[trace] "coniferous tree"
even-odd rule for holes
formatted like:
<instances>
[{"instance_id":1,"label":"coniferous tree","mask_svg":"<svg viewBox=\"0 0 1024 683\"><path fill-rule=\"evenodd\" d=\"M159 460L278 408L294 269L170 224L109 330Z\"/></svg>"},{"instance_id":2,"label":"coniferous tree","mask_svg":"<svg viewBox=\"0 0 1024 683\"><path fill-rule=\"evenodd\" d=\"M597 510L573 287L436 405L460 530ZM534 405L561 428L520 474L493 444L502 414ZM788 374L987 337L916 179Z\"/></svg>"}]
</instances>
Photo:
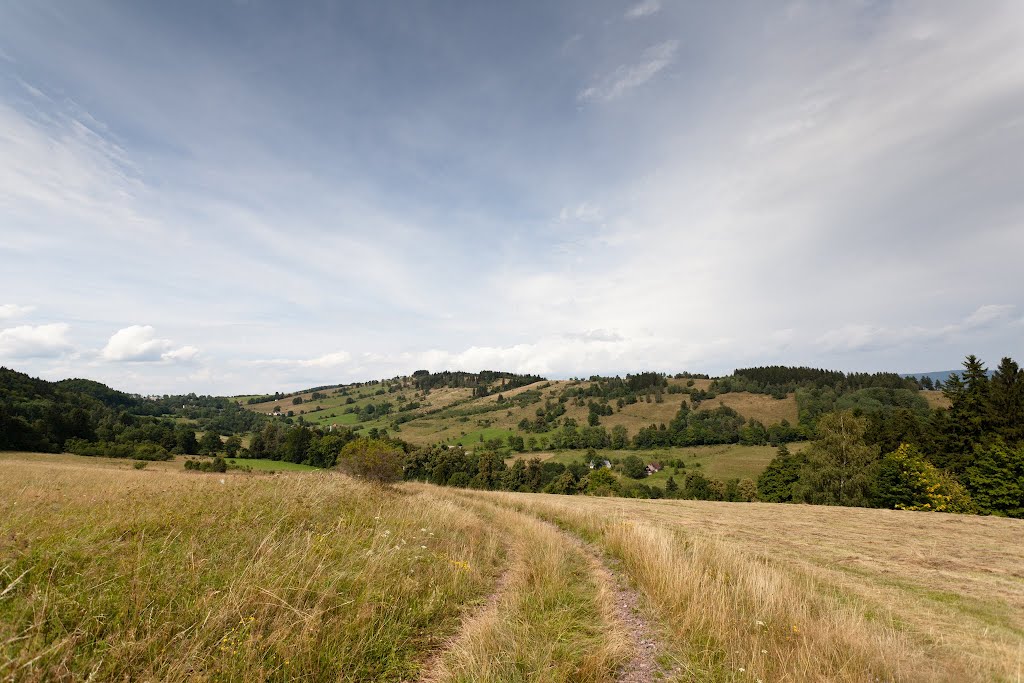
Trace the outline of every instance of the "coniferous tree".
<instances>
[{"instance_id":1,"label":"coniferous tree","mask_svg":"<svg viewBox=\"0 0 1024 683\"><path fill-rule=\"evenodd\" d=\"M1018 443L1024 440L1024 371L1010 358L1004 357L989 381L988 421L996 433L1010 443Z\"/></svg>"}]
</instances>

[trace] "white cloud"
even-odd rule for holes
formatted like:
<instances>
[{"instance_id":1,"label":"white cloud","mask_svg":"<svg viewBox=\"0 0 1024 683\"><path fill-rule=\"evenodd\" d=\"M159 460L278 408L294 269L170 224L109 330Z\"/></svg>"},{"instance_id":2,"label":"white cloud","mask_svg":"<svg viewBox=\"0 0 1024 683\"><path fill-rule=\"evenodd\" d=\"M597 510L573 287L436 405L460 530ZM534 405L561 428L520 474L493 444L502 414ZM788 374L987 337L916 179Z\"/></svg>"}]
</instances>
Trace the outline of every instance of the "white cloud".
<instances>
[{"instance_id":1,"label":"white cloud","mask_svg":"<svg viewBox=\"0 0 1024 683\"><path fill-rule=\"evenodd\" d=\"M71 350L72 346L66 335L71 327L65 323L53 323L36 326L21 326L0 330L0 357L17 359L40 358L50 358L59 356Z\"/></svg>"},{"instance_id":2,"label":"white cloud","mask_svg":"<svg viewBox=\"0 0 1024 683\"><path fill-rule=\"evenodd\" d=\"M21 317L33 311L35 307L31 306L25 306L14 304L2 304L0 307L0 320L15 318Z\"/></svg>"},{"instance_id":3,"label":"white cloud","mask_svg":"<svg viewBox=\"0 0 1024 683\"><path fill-rule=\"evenodd\" d=\"M642 0L642 1L630 7L623 16L628 19L636 19L652 15L658 13L661 9L661 0Z\"/></svg>"},{"instance_id":4,"label":"white cloud","mask_svg":"<svg viewBox=\"0 0 1024 683\"><path fill-rule=\"evenodd\" d=\"M176 362L185 362L194 360L198 353L198 349L192 346L176 348L171 340L156 338L153 326L134 325L122 329L112 335L100 355L104 360L118 362L126 361L133 362L151 362L155 361Z\"/></svg>"},{"instance_id":5,"label":"white cloud","mask_svg":"<svg viewBox=\"0 0 1024 683\"><path fill-rule=\"evenodd\" d=\"M679 40L668 40L645 49L640 63L620 66L593 85L580 92L577 98L582 101L610 101L620 97L629 91L647 82L672 63L679 46Z\"/></svg>"}]
</instances>

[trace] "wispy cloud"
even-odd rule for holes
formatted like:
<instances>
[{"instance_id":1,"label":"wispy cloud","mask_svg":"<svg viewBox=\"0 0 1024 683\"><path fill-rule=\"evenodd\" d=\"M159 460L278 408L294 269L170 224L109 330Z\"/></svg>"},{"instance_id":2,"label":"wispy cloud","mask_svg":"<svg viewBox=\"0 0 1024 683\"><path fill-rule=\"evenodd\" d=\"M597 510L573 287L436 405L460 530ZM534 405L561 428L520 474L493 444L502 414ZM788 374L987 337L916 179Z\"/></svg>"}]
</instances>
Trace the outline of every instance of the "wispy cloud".
<instances>
[{"instance_id":1,"label":"wispy cloud","mask_svg":"<svg viewBox=\"0 0 1024 683\"><path fill-rule=\"evenodd\" d=\"M22 317L35 310L35 306L20 305L8 303L9 304L0 304L0 320Z\"/></svg>"},{"instance_id":2,"label":"wispy cloud","mask_svg":"<svg viewBox=\"0 0 1024 683\"><path fill-rule=\"evenodd\" d=\"M624 14L625 18L630 19L636 19L653 15L659 12L662 7L660 0L642 0L642 1L630 7Z\"/></svg>"},{"instance_id":3,"label":"wispy cloud","mask_svg":"<svg viewBox=\"0 0 1024 683\"><path fill-rule=\"evenodd\" d=\"M829 350L856 351L860 352L890 348L908 344L916 345L953 340L960 336L998 327L1012 325L1015 321L1012 316L1015 306L999 304L982 305L969 315L957 322L935 327L912 325L897 327L878 326L867 323L850 324L828 331L817 338L816 343Z\"/></svg>"},{"instance_id":4,"label":"wispy cloud","mask_svg":"<svg viewBox=\"0 0 1024 683\"><path fill-rule=\"evenodd\" d=\"M639 63L619 66L613 71L579 93L577 98L581 101L606 102L617 99L632 90L646 83L672 63L679 46L679 40L668 40L650 47L645 50Z\"/></svg>"}]
</instances>

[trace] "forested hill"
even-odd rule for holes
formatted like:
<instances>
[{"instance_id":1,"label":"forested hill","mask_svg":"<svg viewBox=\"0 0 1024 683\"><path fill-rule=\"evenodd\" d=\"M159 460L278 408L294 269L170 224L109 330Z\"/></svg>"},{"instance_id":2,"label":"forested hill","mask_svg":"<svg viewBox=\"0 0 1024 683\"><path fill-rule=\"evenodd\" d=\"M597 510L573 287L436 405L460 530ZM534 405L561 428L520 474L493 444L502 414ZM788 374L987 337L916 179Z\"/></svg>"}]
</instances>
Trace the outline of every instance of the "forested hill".
<instances>
[{"instance_id":1,"label":"forested hill","mask_svg":"<svg viewBox=\"0 0 1024 683\"><path fill-rule=\"evenodd\" d=\"M0 450L21 450L51 452L66 450L88 454L107 454L124 457L164 458L173 452L185 454L197 453L195 430L207 430L220 434L244 433L258 428L265 418L243 409L232 399L191 394L150 398L119 391L93 380L73 379L51 382L0 366Z\"/></svg>"}]
</instances>

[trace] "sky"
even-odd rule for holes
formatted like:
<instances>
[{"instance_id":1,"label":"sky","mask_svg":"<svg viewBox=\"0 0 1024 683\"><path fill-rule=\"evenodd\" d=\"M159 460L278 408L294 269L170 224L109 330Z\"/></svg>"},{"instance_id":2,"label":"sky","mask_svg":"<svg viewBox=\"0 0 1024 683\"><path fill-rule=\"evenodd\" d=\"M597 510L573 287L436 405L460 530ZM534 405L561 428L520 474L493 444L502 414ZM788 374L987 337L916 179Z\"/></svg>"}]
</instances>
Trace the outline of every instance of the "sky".
<instances>
[{"instance_id":1,"label":"sky","mask_svg":"<svg viewBox=\"0 0 1024 683\"><path fill-rule=\"evenodd\" d=\"M603 1L446 2L103 1L1 0L0 5L0 364L47 379L85 376L134 393L259 393L395 376L419 369L506 370L564 377L645 371L726 373L749 365L794 364L857 371L918 372L953 369L971 352L994 366L1003 355L1024 360L1024 8L1019 0L776 2Z\"/></svg>"}]
</instances>

